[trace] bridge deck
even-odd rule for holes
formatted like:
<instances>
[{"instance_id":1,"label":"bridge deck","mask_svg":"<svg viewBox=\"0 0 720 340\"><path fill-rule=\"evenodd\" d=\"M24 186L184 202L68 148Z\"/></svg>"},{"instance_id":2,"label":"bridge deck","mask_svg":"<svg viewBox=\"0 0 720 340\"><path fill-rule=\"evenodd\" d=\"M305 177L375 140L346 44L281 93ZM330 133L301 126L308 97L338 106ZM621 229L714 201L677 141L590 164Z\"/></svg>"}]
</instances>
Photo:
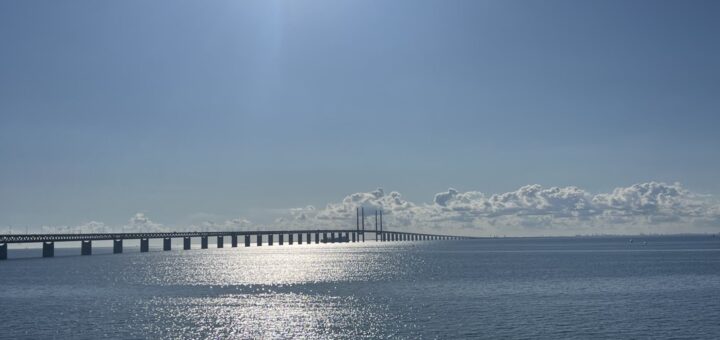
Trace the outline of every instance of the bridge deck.
<instances>
[{"instance_id":1,"label":"bridge deck","mask_svg":"<svg viewBox=\"0 0 720 340\"><path fill-rule=\"evenodd\" d=\"M98 240L150 239L167 238L199 237L261 235L280 234L315 233L357 233L361 234L364 232L354 229L316 229L311 230L273 230L251 231L228 231L206 232L165 232L143 233L99 233L77 234L10 234L0 235L0 244L5 243L26 243L49 242ZM381 233L388 234L401 234L436 237L447 237L469 239L474 237L420 233L393 231L385 230ZM371 234L376 233L374 230L365 230L365 233Z\"/></svg>"}]
</instances>

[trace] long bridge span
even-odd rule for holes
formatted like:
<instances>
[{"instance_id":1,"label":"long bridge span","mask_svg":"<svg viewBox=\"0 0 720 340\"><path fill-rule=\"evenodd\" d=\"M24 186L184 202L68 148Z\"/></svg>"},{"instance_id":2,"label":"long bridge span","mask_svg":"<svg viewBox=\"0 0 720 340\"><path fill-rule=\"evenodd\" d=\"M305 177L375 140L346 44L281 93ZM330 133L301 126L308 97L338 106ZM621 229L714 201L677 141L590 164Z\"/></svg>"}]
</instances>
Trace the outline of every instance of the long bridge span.
<instances>
[{"instance_id":1,"label":"long bridge span","mask_svg":"<svg viewBox=\"0 0 720 340\"><path fill-rule=\"evenodd\" d=\"M366 230L364 209L357 208L356 229L323 229L235 231L191 232L159 232L137 233L81 233L59 234L10 234L0 235L0 260L6 260L8 256L8 244L25 243L42 243L42 257L54 257L55 242L80 242L81 255L92 255L92 241L113 241L113 253L118 254L123 253L123 241L128 240L140 240L140 252L149 252L149 239L163 239L163 251L172 251L172 240L182 238L184 251L191 249L192 238L200 238L200 249L207 249L210 236L216 239L217 248L224 248L226 237L230 239L230 247L238 247L238 240L243 239L245 248L252 246L251 237L254 237L256 246L262 246L265 239L268 246L273 246L277 235L277 245L284 245L287 239L287 244L305 244L365 242L365 233L374 234L374 240L381 242L418 241L472 239L473 237L383 230L382 210L375 211L375 217L374 230Z\"/></svg>"},{"instance_id":2,"label":"long bridge span","mask_svg":"<svg viewBox=\"0 0 720 340\"><path fill-rule=\"evenodd\" d=\"M319 229L315 230L273 230L251 231L181 232L123 233L54 234L20 234L0 235L0 260L7 260L8 244L25 243L42 243L42 257L53 257L55 242L80 242L81 255L92 255L92 241L113 241L113 253L119 254L123 252L123 240L140 240L140 252L149 252L149 239L163 239L163 251L172 251L172 240L183 238L183 249L187 250L191 249L192 238L200 238L200 249L207 249L209 238L216 238L217 249L225 246L225 239L229 238L231 247L238 247L238 239L244 241L244 247L251 247L251 237L254 237L256 246L273 246L276 241L278 245L290 244L340 243L365 242L365 231L341 229ZM374 240L380 242L451 240L469 239L473 237L377 230L369 233L375 234Z\"/></svg>"}]
</instances>

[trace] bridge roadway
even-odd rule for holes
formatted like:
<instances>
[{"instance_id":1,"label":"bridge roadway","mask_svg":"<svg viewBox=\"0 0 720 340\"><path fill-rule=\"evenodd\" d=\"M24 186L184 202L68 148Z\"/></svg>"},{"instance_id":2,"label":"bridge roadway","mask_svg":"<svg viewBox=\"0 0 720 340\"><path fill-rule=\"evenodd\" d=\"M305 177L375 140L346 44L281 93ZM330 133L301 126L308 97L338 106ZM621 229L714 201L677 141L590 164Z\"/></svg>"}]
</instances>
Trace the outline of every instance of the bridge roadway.
<instances>
[{"instance_id":1,"label":"bridge roadway","mask_svg":"<svg viewBox=\"0 0 720 340\"><path fill-rule=\"evenodd\" d=\"M123 240L130 240L139 239L141 252L149 252L149 239L163 239L163 250L168 251L172 249L172 238L183 238L183 249L187 250L191 249L191 239L199 237L201 241L201 249L208 249L208 237L217 237L217 248L223 248L225 244L224 237L231 237L231 247L237 247L239 236L244 237L244 246L249 248L251 235L256 237L256 246L262 246L263 238L267 236L267 245L272 247L276 234L278 238L278 245L284 245L286 234L290 245L294 244L294 236L297 236L297 243L302 244L304 234L306 243L332 243L365 242L365 233L374 233L376 241L386 242L395 241L416 241L472 239L472 237L420 233L389 231L372 231L337 229L320 229L316 230L274 230L252 231L185 232L122 233L57 234L12 234L0 235L0 260L7 260L8 244L13 243L43 243L43 257L54 257L54 242L62 242L81 241L81 255L92 255L92 241L113 241L113 253L123 253Z\"/></svg>"}]
</instances>

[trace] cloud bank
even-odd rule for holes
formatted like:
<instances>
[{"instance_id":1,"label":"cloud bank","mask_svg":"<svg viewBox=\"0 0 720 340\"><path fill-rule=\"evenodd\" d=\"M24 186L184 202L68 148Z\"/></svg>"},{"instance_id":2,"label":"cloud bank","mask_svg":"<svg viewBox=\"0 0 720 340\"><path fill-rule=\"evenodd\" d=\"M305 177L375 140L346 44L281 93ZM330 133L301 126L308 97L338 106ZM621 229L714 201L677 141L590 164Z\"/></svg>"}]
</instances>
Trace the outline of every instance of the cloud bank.
<instances>
[{"instance_id":1,"label":"cloud bank","mask_svg":"<svg viewBox=\"0 0 720 340\"><path fill-rule=\"evenodd\" d=\"M462 192L452 188L434 195L431 203L415 203L405 200L399 192L385 193L383 189L347 195L341 202L331 203L321 209L310 207L294 209L282 221L298 226L352 226L355 221L355 209L362 206L370 216L377 208L384 211L384 226L391 229L436 231L440 229L455 229L467 234L484 235L568 235L579 234L715 232L720 229L720 204L710 196L696 194L685 189L679 184L669 184L657 182L646 182L618 188L609 193L591 193L575 186L546 188L537 184L523 186L514 191L494 194L471 191ZM373 221L365 227L372 227Z\"/></svg>"},{"instance_id":2,"label":"cloud bank","mask_svg":"<svg viewBox=\"0 0 720 340\"><path fill-rule=\"evenodd\" d=\"M170 226L152 221L145 213L136 213L123 225L113 227L101 222L93 221L77 226L43 226L40 231L44 233L166 232L173 231L238 231L272 229L355 228L356 208L363 208L366 213L366 229L374 229L374 211L382 210L385 229L404 231L439 232L483 236L503 235L516 236L598 234L677 233L715 233L720 231L720 203L713 196L697 194L685 189L677 183L646 182L618 188L608 193L592 193L574 186L560 187L545 187L536 184L523 186L514 191L492 194L475 191L460 191L452 188L435 194L428 203L417 203L406 200L398 191L387 192L380 188L374 191L353 193L336 202L329 203L323 209L312 206L275 210L268 214L276 217L272 223L255 223L241 217L219 221L208 220L184 226Z\"/></svg>"}]
</instances>

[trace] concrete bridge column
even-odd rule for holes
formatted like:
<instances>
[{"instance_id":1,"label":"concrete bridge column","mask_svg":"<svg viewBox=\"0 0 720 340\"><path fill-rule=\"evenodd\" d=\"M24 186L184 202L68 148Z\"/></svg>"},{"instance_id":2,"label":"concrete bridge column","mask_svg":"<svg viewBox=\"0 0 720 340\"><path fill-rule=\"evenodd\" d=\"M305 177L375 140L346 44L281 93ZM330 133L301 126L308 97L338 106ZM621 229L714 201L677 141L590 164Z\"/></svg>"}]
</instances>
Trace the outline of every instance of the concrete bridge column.
<instances>
[{"instance_id":1,"label":"concrete bridge column","mask_svg":"<svg viewBox=\"0 0 720 340\"><path fill-rule=\"evenodd\" d=\"M90 240L84 240L82 241L81 242L81 255L91 255L92 253L92 241Z\"/></svg>"},{"instance_id":2,"label":"concrete bridge column","mask_svg":"<svg viewBox=\"0 0 720 340\"><path fill-rule=\"evenodd\" d=\"M123 240L121 239L117 239L119 240L113 240L113 253L115 254L119 254L123 252Z\"/></svg>"},{"instance_id":3,"label":"concrete bridge column","mask_svg":"<svg viewBox=\"0 0 720 340\"><path fill-rule=\"evenodd\" d=\"M293 235L294 234L290 233L288 235L289 240L289 244L292 245L293 245Z\"/></svg>"},{"instance_id":4,"label":"concrete bridge column","mask_svg":"<svg viewBox=\"0 0 720 340\"><path fill-rule=\"evenodd\" d=\"M273 234L269 234L268 237L268 246L272 246L273 244L274 235Z\"/></svg>"},{"instance_id":5,"label":"concrete bridge column","mask_svg":"<svg viewBox=\"0 0 720 340\"><path fill-rule=\"evenodd\" d=\"M311 233L307 232L309 233L306 233L306 238L308 246L310 243L311 245Z\"/></svg>"},{"instance_id":6,"label":"concrete bridge column","mask_svg":"<svg viewBox=\"0 0 720 340\"><path fill-rule=\"evenodd\" d=\"M352 243L356 242L356 232L351 232L351 242L354 242Z\"/></svg>"},{"instance_id":7,"label":"concrete bridge column","mask_svg":"<svg viewBox=\"0 0 720 340\"><path fill-rule=\"evenodd\" d=\"M258 246L262 246L262 234L257 234L256 237L256 245Z\"/></svg>"},{"instance_id":8,"label":"concrete bridge column","mask_svg":"<svg viewBox=\"0 0 720 340\"><path fill-rule=\"evenodd\" d=\"M163 241L163 250L166 251L170 251L172 247L172 238L164 238Z\"/></svg>"},{"instance_id":9,"label":"concrete bridge column","mask_svg":"<svg viewBox=\"0 0 720 340\"><path fill-rule=\"evenodd\" d=\"M4 243L0 244L0 260L6 260L7 258L7 243Z\"/></svg>"},{"instance_id":10,"label":"concrete bridge column","mask_svg":"<svg viewBox=\"0 0 720 340\"><path fill-rule=\"evenodd\" d=\"M231 247L235 248L235 246L236 248L238 243L238 239L237 235L232 235L231 238Z\"/></svg>"},{"instance_id":11,"label":"concrete bridge column","mask_svg":"<svg viewBox=\"0 0 720 340\"><path fill-rule=\"evenodd\" d=\"M279 245L281 245L281 247L284 243L284 234L279 234Z\"/></svg>"},{"instance_id":12,"label":"concrete bridge column","mask_svg":"<svg viewBox=\"0 0 720 340\"><path fill-rule=\"evenodd\" d=\"M299 233L297 234L298 238L298 244L301 245L302 245L303 242L302 233Z\"/></svg>"},{"instance_id":13,"label":"concrete bridge column","mask_svg":"<svg viewBox=\"0 0 720 340\"><path fill-rule=\"evenodd\" d=\"M191 248L191 237L183 237L183 249L186 250L190 250Z\"/></svg>"},{"instance_id":14,"label":"concrete bridge column","mask_svg":"<svg viewBox=\"0 0 720 340\"><path fill-rule=\"evenodd\" d=\"M201 236L201 249L208 249L208 236Z\"/></svg>"},{"instance_id":15,"label":"concrete bridge column","mask_svg":"<svg viewBox=\"0 0 720 340\"><path fill-rule=\"evenodd\" d=\"M224 237L222 236L217 236L217 248L224 248Z\"/></svg>"},{"instance_id":16,"label":"concrete bridge column","mask_svg":"<svg viewBox=\"0 0 720 340\"><path fill-rule=\"evenodd\" d=\"M331 237L330 241L331 243L335 243L335 233L333 232L331 232Z\"/></svg>"},{"instance_id":17,"label":"concrete bridge column","mask_svg":"<svg viewBox=\"0 0 720 340\"><path fill-rule=\"evenodd\" d=\"M245 247L250 247L250 235L244 235L244 241Z\"/></svg>"},{"instance_id":18,"label":"concrete bridge column","mask_svg":"<svg viewBox=\"0 0 720 340\"><path fill-rule=\"evenodd\" d=\"M317 231L315 234L315 243L318 244L320 240L319 234Z\"/></svg>"},{"instance_id":19,"label":"concrete bridge column","mask_svg":"<svg viewBox=\"0 0 720 340\"><path fill-rule=\"evenodd\" d=\"M43 242L43 257L54 257L54 242Z\"/></svg>"},{"instance_id":20,"label":"concrete bridge column","mask_svg":"<svg viewBox=\"0 0 720 340\"><path fill-rule=\"evenodd\" d=\"M145 238L141 238L140 241L140 251L143 252L148 252L149 250L149 239Z\"/></svg>"}]
</instances>

